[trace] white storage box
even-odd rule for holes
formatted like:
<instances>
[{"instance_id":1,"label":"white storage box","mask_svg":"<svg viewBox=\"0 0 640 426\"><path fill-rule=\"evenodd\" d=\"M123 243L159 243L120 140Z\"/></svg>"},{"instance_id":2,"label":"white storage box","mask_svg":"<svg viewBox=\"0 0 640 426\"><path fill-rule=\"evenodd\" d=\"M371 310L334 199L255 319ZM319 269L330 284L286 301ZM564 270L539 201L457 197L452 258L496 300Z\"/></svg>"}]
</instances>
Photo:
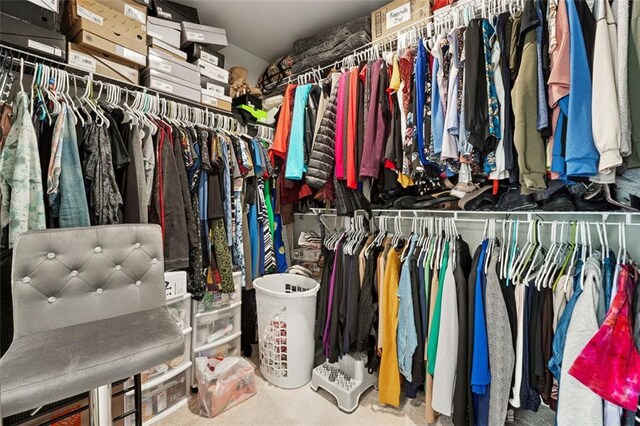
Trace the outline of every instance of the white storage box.
<instances>
[{"instance_id":1,"label":"white storage box","mask_svg":"<svg viewBox=\"0 0 640 426\"><path fill-rule=\"evenodd\" d=\"M226 30L219 28L187 22L186 21L181 23L181 48L197 43L208 46L214 49L221 49L228 46L226 34Z\"/></svg>"},{"instance_id":2,"label":"white storage box","mask_svg":"<svg viewBox=\"0 0 640 426\"><path fill-rule=\"evenodd\" d=\"M170 54L162 52L160 49L148 48L148 67L182 80L191 83L198 81L200 78L200 73L198 67L185 61L178 60Z\"/></svg>"},{"instance_id":3,"label":"white storage box","mask_svg":"<svg viewBox=\"0 0 640 426\"><path fill-rule=\"evenodd\" d=\"M227 336L241 331L241 302L238 301L227 307L211 312L196 314L195 346L199 347L216 342Z\"/></svg>"},{"instance_id":4,"label":"white storage box","mask_svg":"<svg viewBox=\"0 0 640 426\"><path fill-rule=\"evenodd\" d=\"M159 380L152 380L142 385L142 419L145 424L151 424L167 416L177 409L182 405L187 403L187 397L189 393L189 387L188 378L190 373L191 361L167 374ZM134 392L130 391L125 394L125 412L134 409ZM128 416L125 422L125 426L133 426L135 422L134 416Z\"/></svg>"},{"instance_id":5,"label":"white storage box","mask_svg":"<svg viewBox=\"0 0 640 426\"><path fill-rule=\"evenodd\" d=\"M191 313L191 295L188 293L185 295L168 299L167 302L167 308L170 314L175 321L182 330L186 329L190 327Z\"/></svg>"},{"instance_id":6,"label":"white storage box","mask_svg":"<svg viewBox=\"0 0 640 426\"><path fill-rule=\"evenodd\" d=\"M196 65L200 68L200 73L205 76L217 81L227 84L229 83L229 72L219 67L201 59L197 59L194 63Z\"/></svg>"},{"instance_id":7,"label":"white storage box","mask_svg":"<svg viewBox=\"0 0 640 426\"><path fill-rule=\"evenodd\" d=\"M195 370L198 383L198 400L201 414L207 417L213 417L237 405L256 394L256 387L255 368L251 362L241 357L228 357L221 360L202 357L195 360Z\"/></svg>"},{"instance_id":8,"label":"white storage box","mask_svg":"<svg viewBox=\"0 0 640 426\"><path fill-rule=\"evenodd\" d=\"M164 42L177 49L180 49L181 31L180 24L175 22L154 17L148 16L147 35Z\"/></svg>"},{"instance_id":9,"label":"white storage box","mask_svg":"<svg viewBox=\"0 0 640 426\"><path fill-rule=\"evenodd\" d=\"M241 332L237 332L214 343L194 348L195 357L207 357L211 358L216 357L224 357L240 355L241 345Z\"/></svg>"},{"instance_id":10,"label":"white storage box","mask_svg":"<svg viewBox=\"0 0 640 426\"><path fill-rule=\"evenodd\" d=\"M170 272L165 272L164 279L165 279L166 297L168 298L176 296L180 296L184 295L187 291L187 276L185 271L174 271Z\"/></svg>"}]
</instances>

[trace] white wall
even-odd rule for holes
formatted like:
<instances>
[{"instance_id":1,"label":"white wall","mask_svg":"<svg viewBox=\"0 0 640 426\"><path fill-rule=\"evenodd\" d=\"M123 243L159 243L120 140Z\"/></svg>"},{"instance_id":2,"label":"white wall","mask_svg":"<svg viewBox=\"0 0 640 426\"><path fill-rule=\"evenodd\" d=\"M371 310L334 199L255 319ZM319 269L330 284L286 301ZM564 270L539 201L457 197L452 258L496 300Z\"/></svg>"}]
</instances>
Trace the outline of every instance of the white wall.
<instances>
[{"instance_id":1,"label":"white wall","mask_svg":"<svg viewBox=\"0 0 640 426\"><path fill-rule=\"evenodd\" d=\"M267 67L268 63L262 59L249 52L244 50L237 46L230 43L228 46L220 51L225 57L225 70L235 66L243 67L248 70L248 80L251 86L254 87L258 79Z\"/></svg>"}]
</instances>

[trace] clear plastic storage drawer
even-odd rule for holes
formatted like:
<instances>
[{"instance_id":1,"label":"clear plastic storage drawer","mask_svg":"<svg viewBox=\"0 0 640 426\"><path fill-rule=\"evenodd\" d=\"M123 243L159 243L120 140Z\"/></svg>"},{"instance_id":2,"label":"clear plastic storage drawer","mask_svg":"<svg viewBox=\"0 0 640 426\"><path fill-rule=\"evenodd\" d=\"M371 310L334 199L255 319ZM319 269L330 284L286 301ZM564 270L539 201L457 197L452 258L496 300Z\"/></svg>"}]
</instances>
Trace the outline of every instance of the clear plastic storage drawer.
<instances>
[{"instance_id":1,"label":"clear plastic storage drawer","mask_svg":"<svg viewBox=\"0 0 640 426\"><path fill-rule=\"evenodd\" d=\"M195 340L195 347L198 348L202 346L214 343L229 335L239 332L241 329L241 302L236 302L228 307L217 310L212 312L200 313L196 315Z\"/></svg>"}]
</instances>

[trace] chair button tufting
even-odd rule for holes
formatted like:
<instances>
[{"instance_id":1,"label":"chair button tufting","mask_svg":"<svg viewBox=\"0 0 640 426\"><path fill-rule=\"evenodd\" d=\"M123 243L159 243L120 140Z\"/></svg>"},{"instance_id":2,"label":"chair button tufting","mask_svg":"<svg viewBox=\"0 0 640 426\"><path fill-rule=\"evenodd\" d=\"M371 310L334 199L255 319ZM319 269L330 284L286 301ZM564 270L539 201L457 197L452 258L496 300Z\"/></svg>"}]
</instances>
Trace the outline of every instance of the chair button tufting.
<instances>
[{"instance_id":1,"label":"chair button tufting","mask_svg":"<svg viewBox=\"0 0 640 426\"><path fill-rule=\"evenodd\" d=\"M135 282L136 287L137 286L140 286L141 284L141 280L140 282L139 280Z\"/></svg>"},{"instance_id":2,"label":"chair button tufting","mask_svg":"<svg viewBox=\"0 0 640 426\"><path fill-rule=\"evenodd\" d=\"M22 279L23 283L29 283L31 281L30 277L25 277Z\"/></svg>"},{"instance_id":3,"label":"chair button tufting","mask_svg":"<svg viewBox=\"0 0 640 426\"><path fill-rule=\"evenodd\" d=\"M77 270L73 270L71 273L71 276L75 277L78 276L78 272Z\"/></svg>"},{"instance_id":4,"label":"chair button tufting","mask_svg":"<svg viewBox=\"0 0 640 426\"><path fill-rule=\"evenodd\" d=\"M98 288L96 291L96 293L100 294L103 293L103 289L102 288Z\"/></svg>"},{"instance_id":5,"label":"chair button tufting","mask_svg":"<svg viewBox=\"0 0 640 426\"><path fill-rule=\"evenodd\" d=\"M116 265L115 268L116 272L117 271L121 270L121 266L120 265Z\"/></svg>"},{"instance_id":6,"label":"chair button tufting","mask_svg":"<svg viewBox=\"0 0 640 426\"><path fill-rule=\"evenodd\" d=\"M138 242L137 241L134 245L135 248L140 248L141 244Z\"/></svg>"},{"instance_id":7,"label":"chair button tufting","mask_svg":"<svg viewBox=\"0 0 640 426\"><path fill-rule=\"evenodd\" d=\"M56 298L52 296L53 297L49 297L48 300L49 303L54 303L56 300Z\"/></svg>"},{"instance_id":8,"label":"chair button tufting","mask_svg":"<svg viewBox=\"0 0 640 426\"><path fill-rule=\"evenodd\" d=\"M157 258L153 258L152 261L153 264L155 264L159 261L158 260Z\"/></svg>"},{"instance_id":9,"label":"chair button tufting","mask_svg":"<svg viewBox=\"0 0 640 426\"><path fill-rule=\"evenodd\" d=\"M47 258L50 259L56 258L55 257L55 253L51 252L47 254Z\"/></svg>"},{"instance_id":10,"label":"chair button tufting","mask_svg":"<svg viewBox=\"0 0 640 426\"><path fill-rule=\"evenodd\" d=\"M102 251L102 248L99 246L95 248L94 251L94 252L99 253Z\"/></svg>"}]
</instances>

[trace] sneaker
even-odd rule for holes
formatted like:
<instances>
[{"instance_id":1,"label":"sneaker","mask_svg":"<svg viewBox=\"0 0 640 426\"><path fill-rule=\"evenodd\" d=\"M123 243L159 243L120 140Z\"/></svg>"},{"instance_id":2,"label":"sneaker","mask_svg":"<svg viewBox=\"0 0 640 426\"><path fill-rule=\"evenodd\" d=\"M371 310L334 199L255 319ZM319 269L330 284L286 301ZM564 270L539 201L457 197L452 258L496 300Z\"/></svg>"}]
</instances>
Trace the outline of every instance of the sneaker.
<instances>
[{"instance_id":1,"label":"sneaker","mask_svg":"<svg viewBox=\"0 0 640 426\"><path fill-rule=\"evenodd\" d=\"M451 190L451 195L460 199L464 198L466 195L471 193L479 189L479 185L471 183L459 183Z\"/></svg>"}]
</instances>

